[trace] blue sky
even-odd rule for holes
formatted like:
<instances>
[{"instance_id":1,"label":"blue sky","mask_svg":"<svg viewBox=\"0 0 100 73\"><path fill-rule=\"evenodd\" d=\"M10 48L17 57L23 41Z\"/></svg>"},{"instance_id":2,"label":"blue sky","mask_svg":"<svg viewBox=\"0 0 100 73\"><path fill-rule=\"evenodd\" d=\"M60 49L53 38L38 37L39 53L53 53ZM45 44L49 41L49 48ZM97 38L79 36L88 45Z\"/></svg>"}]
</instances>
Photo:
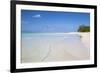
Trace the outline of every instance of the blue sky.
<instances>
[{"instance_id":1,"label":"blue sky","mask_svg":"<svg viewBox=\"0 0 100 73\"><path fill-rule=\"evenodd\" d=\"M71 32L76 32L78 29L80 25L84 25L89 26L90 24L90 14L88 13L84 13L80 12L82 13L76 12L62 12L50 11L46 11L30 10L21 10L21 28L22 32L28 32L43 33L41 32L46 33L50 33L48 32L52 33Z\"/></svg>"}]
</instances>

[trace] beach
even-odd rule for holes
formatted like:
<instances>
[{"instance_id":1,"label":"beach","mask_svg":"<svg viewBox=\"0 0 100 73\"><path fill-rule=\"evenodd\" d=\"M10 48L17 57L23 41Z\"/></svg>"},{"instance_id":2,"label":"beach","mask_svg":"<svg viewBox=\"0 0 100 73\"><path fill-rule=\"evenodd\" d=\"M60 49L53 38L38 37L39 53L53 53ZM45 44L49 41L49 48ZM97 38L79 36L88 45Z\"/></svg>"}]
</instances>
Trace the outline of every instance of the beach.
<instances>
[{"instance_id":1,"label":"beach","mask_svg":"<svg viewBox=\"0 0 100 73\"><path fill-rule=\"evenodd\" d=\"M73 32L71 33L24 33L22 34L21 53L21 62L24 63L40 62L48 62L63 61L67 61L82 60L88 60L90 57L90 33L88 32L83 33L81 32L82 33L77 32Z\"/></svg>"}]
</instances>

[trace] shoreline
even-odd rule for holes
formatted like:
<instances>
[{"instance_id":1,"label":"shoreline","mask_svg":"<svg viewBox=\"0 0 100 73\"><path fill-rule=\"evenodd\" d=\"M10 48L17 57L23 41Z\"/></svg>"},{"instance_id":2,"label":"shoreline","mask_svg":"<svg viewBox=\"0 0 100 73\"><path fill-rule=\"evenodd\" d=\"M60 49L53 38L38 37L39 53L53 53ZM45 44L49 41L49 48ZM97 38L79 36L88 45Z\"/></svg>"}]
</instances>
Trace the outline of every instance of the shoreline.
<instances>
[{"instance_id":1,"label":"shoreline","mask_svg":"<svg viewBox=\"0 0 100 73\"><path fill-rule=\"evenodd\" d=\"M75 35L73 34L78 35L80 36L81 40L86 47L89 48L90 46L90 32L70 32L66 33L33 33L35 36L35 34L38 35L46 35L44 34L49 35L54 35L61 34L68 35L70 34ZM29 33L27 34L32 34L30 33ZM25 34L24 32L23 34Z\"/></svg>"},{"instance_id":2,"label":"shoreline","mask_svg":"<svg viewBox=\"0 0 100 73\"><path fill-rule=\"evenodd\" d=\"M86 33L75 32L72 32L68 33L55 33L58 34L64 34L65 38L67 35L65 34L71 34L73 35L74 34L78 36L73 36L74 37L76 37L72 39L72 38L71 39L67 38L68 39L61 37L59 40L59 36L57 39L52 39L52 37L47 38L43 38L40 36L38 37L34 37L34 34L31 35L30 33L27 37L27 33L26 35L22 40L22 63L33 62L42 62L61 61L81 60L89 59L89 54L90 46L89 48L90 40L90 35L88 34L91 34L86 32ZM46 35L50 34L51 35L50 33L45 33ZM44 34L42 32L43 36ZM38 35L37 33L36 35L38 36ZM81 38L79 37L80 35L81 37ZM39 36L40 35L42 34L39 34ZM72 37L70 36L67 37ZM46 37L48 37L47 35ZM55 36L54 38L56 38Z\"/></svg>"},{"instance_id":3,"label":"shoreline","mask_svg":"<svg viewBox=\"0 0 100 73\"><path fill-rule=\"evenodd\" d=\"M82 43L86 46L84 47L90 48L90 32L70 32L65 34L75 34L80 36L81 38Z\"/></svg>"}]
</instances>

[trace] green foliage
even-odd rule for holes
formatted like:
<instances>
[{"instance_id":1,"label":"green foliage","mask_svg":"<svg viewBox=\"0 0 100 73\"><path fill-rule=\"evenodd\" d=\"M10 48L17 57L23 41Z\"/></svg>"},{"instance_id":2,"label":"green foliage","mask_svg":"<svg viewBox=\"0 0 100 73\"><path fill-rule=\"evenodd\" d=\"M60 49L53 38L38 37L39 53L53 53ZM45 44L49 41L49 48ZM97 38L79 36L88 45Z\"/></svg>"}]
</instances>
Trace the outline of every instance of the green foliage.
<instances>
[{"instance_id":1,"label":"green foliage","mask_svg":"<svg viewBox=\"0 0 100 73\"><path fill-rule=\"evenodd\" d=\"M78 31L79 32L90 32L90 26L80 25Z\"/></svg>"}]
</instances>

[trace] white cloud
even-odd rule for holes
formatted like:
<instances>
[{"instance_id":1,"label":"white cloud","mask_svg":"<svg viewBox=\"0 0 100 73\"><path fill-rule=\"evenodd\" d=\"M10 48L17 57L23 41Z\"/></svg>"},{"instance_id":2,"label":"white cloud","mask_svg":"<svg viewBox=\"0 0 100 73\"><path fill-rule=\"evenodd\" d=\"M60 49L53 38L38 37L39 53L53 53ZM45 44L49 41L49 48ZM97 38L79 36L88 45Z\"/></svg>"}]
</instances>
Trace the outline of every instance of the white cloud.
<instances>
[{"instance_id":1,"label":"white cloud","mask_svg":"<svg viewBox=\"0 0 100 73\"><path fill-rule=\"evenodd\" d=\"M36 14L36 15L31 16L34 18L40 18L42 16L40 14Z\"/></svg>"}]
</instances>

